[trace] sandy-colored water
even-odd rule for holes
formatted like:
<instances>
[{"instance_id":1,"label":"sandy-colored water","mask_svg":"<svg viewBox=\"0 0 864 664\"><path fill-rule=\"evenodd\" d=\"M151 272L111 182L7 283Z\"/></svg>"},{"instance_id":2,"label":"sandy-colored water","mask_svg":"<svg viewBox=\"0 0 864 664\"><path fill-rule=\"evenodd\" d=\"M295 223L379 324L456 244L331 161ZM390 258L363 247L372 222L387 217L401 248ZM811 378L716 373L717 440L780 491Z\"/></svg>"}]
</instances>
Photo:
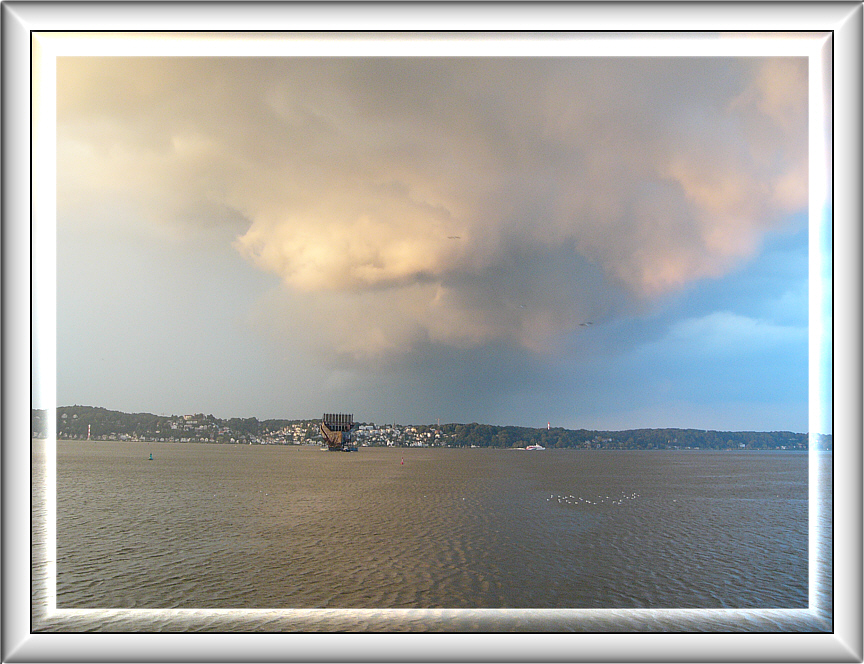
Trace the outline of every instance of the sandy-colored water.
<instances>
[{"instance_id":1,"label":"sandy-colored water","mask_svg":"<svg viewBox=\"0 0 864 664\"><path fill-rule=\"evenodd\" d=\"M365 609L434 609L453 626L463 614L449 609L801 609L808 605L808 456L800 453L547 451L364 448L356 454L322 452L313 447L257 446L60 441L57 445L57 553L56 604L58 608ZM328 622L333 629L351 629L342 620L335 612ZM399 614L411 626L411 612Z\"/></svg>"}]
</instances>

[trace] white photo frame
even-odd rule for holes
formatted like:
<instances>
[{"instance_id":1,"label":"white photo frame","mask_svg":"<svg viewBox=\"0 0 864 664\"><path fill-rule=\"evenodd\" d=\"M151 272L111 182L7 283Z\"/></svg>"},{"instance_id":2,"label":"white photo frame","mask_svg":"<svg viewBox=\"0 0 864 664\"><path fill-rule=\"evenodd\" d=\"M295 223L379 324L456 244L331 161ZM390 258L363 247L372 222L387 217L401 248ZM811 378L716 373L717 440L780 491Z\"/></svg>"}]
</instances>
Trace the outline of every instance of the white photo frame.
<instances>
[{"instance_id":1,"label":"white photo frame","mask_svg":"<svg viewBox=\"0 0 864 664\"><path fill-rule=\"evenodd\" d=\"M197 661L251 661L327 659L337 661L502 661L591 660L648 661L860 661L862 656L861 499L861 108L861 8L859 4L779 3L768 5L730 4L616 5L496 5L356 4L339 6L276 4L54 4L12 3L3 4L4 194L4 308L6 327L3 458L4 480L3 659L10 661ZM740 611L669 612L670 634L616 633L638 631L640 612L574 612L572 618L598 626L593 634L543 634L544 612L472 612L478 633L454 635L255 634L279 622L285 612L208 610L180 611L98 610L69 624L53 607L31 607L29 444L29 409L24 406L24 378L50 399L55 387L52 290L56 275L53 236L53 111L50 105L54 56L82 46L82 31L93 32L86 52L152 52L204 55L229 47L267 52L286 43L249 33L262 29L285 32L322 31L317 37L305 32L297 48L333 48L333 31L363 31L338 38L346 49L440 49L442 42L468 49L541 46L553 52L578 47L567 31L617 31L590 42L596 50L622 46L624 33L651 35L658 49L702 48L707 55L770 48L811 57L811 82L824 84L822 129L825 172L815 178L811 155L811 197L817 187L817 204L833 207L833 248L815 245L818 270L823 262L834 263L833 289L822 289L815 297L833 298L834 329L823 331L844 361L834 367L825 335L811 349L811 420L833 413L834 455L833 607L820 607L816 622L831 616L828 632L782 635L783 614L750 611L763 633L733 634ZM753 32L795 31L795 40L716 38L718 29ZM469 43L452 34L439 33L417 40L415 31L481 31L485 38ZM387 611L357 612L361 625L387 627ZM296 614L281 627L302 631L316 616ZM495 634L521 619L535 634ZM132 31L171 31L160 39L139 40ZM143 632L230 632L238 629L246 633L148 635ZM406 31L404 40L364 32ZM832 403L824 403L826 380L834 383ZM49 462L47 502L51 502L52 471ZM34 366L27 362L27 347L33 349ZM72 634L84 629L112 634ZM31 210L30 151L33 155ZM55 428L49 419L49 441Z\"/></svg>"}]
</instances>

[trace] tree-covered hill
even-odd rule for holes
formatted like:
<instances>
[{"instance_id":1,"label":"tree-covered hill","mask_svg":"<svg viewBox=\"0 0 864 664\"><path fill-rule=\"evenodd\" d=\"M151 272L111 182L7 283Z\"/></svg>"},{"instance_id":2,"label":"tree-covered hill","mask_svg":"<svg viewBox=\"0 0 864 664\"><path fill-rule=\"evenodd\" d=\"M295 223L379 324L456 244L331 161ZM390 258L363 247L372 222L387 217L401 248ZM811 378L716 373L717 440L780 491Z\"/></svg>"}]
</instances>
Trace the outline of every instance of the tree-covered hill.
<instances>
[{"instance_id":1,"label":"tree-covered hill","mask_svg":"<svg viewBox=\"0 0 864 664\"><path fill-rule=\"evenodd\" d=\"M188 415L156 415L148 413L126 413L97 407L75 406L58 407L56 421L58 438L73 439L113 440L136 439L188 442L218 442L223 443L250 442L268 434L274 434L297 422L289 420L271 420L259 421L255 418L223 420L203 413ZM33 435L38 438L47 434L46 411L33 410L31 414Z\"/></svg>"},{"instance_id":2,"label":"tree-covered hill","mask_svg":"<svg viewBox=\"0 0 864 664\"><path fill-rule=\"evenodd\" d=\"M763 432L736 432L670 428L617 431L553 428L534 428L473 423L451 423L439 425L387 425L386 435L368 438L375 444L411 445L423 443L435 446L509 448L541 445L546 448L597 449L644 449L807 450L808 434L783 431ZM317 418L304 420L240 418L222 419L200 413L188 415L156 415L148 413L126 413L95 407L75 405L57 408L57 434L60 439L85 440L88 436L94 440L146 440L186 442L299 444L318 441ZM47 432L47 412L34 409L31 413L33 437L44 437ZM832 436L815 436L816 449L832 449Z\"/></svg>"},{"instance_id":3,"label":"tree-covered hill","mask_svg":"<svg viewBox=\"0 0 864 664\"><path fill-rule=\"evenodd\" d=\"M441 425L441 431L453 434L456 445L475 445L479 447L508 447L538 444L548 448L629 449L808 449L808 434L783 431L767 432L731 432L674 428L629 430L621 431L572 430L561 428L537 429L507 426L501 427L473 423L468 425L456 424Z\"/></svg>"}]
</instances>

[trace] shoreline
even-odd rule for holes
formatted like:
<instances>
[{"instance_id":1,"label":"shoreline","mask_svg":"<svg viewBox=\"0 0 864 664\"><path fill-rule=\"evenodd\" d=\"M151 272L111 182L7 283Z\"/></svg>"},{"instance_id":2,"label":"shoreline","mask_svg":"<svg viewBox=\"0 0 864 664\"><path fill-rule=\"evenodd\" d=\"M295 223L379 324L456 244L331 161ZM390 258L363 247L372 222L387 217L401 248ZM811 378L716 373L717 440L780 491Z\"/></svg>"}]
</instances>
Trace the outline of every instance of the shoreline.
<instances>
[{"instance_id":1,"label":"shoreline","mask_svg":"<svg viewBox=\"0 0 864 664\"><path fill-rule=\"evenodd\" d=\"M402 451L409 450L482 450L515 451L554 451L592 452L601 451L632 452L772 452L782 453L834 452L832 449L768 448L657 447L649 448L598 447L594 448L576 447L554 447L541 450L529 450L523 447L451 445L447 446L373 445L360 445L357 450L397 449ZM124 440L119 438L83 440L74 438L65 438L57 437L56 442L73 443L142 443L172 445L209 445L220 446L292 448L300 449L304 448L325 449L319 444L269 443L237 443L195 440L183 441L132 439ZM31 441L48 441L43 437L31 437Z\"/></svg>"}]
</instances>

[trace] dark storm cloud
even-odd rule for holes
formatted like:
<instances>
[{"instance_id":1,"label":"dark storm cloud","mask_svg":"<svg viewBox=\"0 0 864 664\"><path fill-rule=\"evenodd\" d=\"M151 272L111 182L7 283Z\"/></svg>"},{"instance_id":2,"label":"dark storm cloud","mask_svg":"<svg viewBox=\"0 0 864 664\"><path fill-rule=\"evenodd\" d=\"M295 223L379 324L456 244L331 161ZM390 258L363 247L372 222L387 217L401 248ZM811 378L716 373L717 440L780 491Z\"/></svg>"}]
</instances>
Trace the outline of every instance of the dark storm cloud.
<instances>
[{"instance_id":1,"label":"dark storm cloud","mask_svg":"<svg viewBox=\"0 0 864 664\"><path fill-rule=\"evenodd\" d=\"M471 301L483 275L520 267L509 262L522 245L544 252L570 246L573 255L597 265L611 282L641 298L662 295L694 279L720 275L756 250L763 234L806 201L805 70L798 61L709 59L233 59L187 60L141 59L63 61L60 66L61 202L68 206L91 191L124 193L164 222L212 218L220 207L251 221L237 248L253 263L280 276L288 287L308 291L358 292L377 288L402 289L436 283L445 291L428 289L430 307L450 293L459 305ZM466 311L482 340L519 333L477 309ZM592 290L585 289L578 306L596 307ZM79 168L61 169L73 155Z\"/></svg>"},{"instance_id":2,"label":"dark storm cloud","mask_svg":"<svg viewBox=\"0 0 864 664\"><path fill-rule=\"evenodd\" d=\"M758 253L765 237L807 206L807 68L803 59L731 58L67 58L58 60L58 223L80 225L79 232L101 233L131 216L165 236L232 235L235 249L250 265L280 278L282 289L248 295L256 324L290 352L312 352L347 371L439 371L444 382L463 364L471 377L496 365L513 369L501 375L550 376L549 366L568 365L588 348L583 322L605 324L614 332L616 320L646 314L699 281L725 276ZM339 373L332 384L349 385L354 378ZM614 353L614 333L602 352Z\"/></svg>"}]
</instances>

